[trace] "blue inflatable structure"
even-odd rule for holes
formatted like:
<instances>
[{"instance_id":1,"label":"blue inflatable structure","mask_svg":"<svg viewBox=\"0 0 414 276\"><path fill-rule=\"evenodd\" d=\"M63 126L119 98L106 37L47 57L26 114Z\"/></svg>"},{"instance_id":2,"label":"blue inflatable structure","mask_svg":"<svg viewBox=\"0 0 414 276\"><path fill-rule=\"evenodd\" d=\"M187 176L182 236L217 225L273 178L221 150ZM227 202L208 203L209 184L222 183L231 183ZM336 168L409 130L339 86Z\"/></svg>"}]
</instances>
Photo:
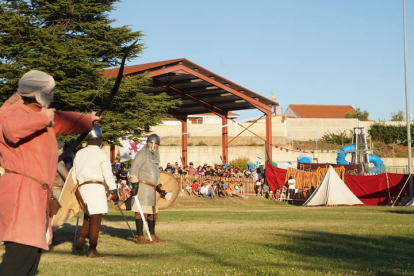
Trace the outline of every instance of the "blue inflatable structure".
<instances>
[{"instance_id":1,"label":"blue inflatable structure","mask_svg":"<svg viewBox=\"0 0 414 276\"><path fill-rule=\"evenodd\" d=\"M300 156L299 160L297 161L300 163L312 163L312 157L306 156Z\"/></svg>"},{"instance_id":2,"label":"blue inflatable structure","mask_svg":"<svg viewBox=\"0 0 414 276\"><path fill-rule=\"evenodd\" d=\"M377 156L372 154L368 154L368 160L369 162L374 164L375 168L368 169L370 173L382 173L385 166L384 162ZM354 144L350 144L345 146L340 149L340 151L337 156L336 160L337 164L343 165L347 165L351 163L347 161L346 162L345 158L347 154L351 151L355 151L355 146Z\"/></svg>"},{"instance_id":3,"label":"blue inflatable structure","mask_svg":"<svg viewBox=\"0 0 414 276\"><path fill-rule=\"evenodd\" d=\"M343 165L347 165L351 163L347 161L346 162L345 158L348 153L350 153L347 151L355 151L355 145L351 144L352 145L347 145L341 148L340 151L337 156L336 160L337 164Z\"/></svg>"},{"instance_id":4,"label":"blue inflatable structure","mask_svg":"<svg viewBox=\"0 0 414 276\"><path fill-rule=\"evenodd\" d=\"M385 167L385 165L384 163L378 156L371 154L368 155L369 162L374 164L375 168L372 168L368 171L371 173L377 173L375 174L383 173L383 169L381 169Z\"/></svg>"}]
</instances>

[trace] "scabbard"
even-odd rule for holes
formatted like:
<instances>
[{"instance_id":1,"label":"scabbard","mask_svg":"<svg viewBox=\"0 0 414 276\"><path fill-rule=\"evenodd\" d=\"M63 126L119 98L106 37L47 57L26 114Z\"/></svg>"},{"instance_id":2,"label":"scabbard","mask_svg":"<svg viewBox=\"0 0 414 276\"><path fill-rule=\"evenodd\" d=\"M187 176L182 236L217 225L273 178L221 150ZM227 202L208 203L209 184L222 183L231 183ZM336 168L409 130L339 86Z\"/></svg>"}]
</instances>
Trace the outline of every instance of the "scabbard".
<instances>
[{"instance_id":1,"label":"scabbard","mask_svg":"<svg viewBox=\"0 0 414 276\"><path fill-rule=\"evenodd\" d=\"M80 193L79 188L80 187L77 187L74 193L75 193L75 196L79 204L79 205L83 212L89 216L90 216L90 214L88 210L87 205L84 201Z\"/></svg>"}]
</instances>

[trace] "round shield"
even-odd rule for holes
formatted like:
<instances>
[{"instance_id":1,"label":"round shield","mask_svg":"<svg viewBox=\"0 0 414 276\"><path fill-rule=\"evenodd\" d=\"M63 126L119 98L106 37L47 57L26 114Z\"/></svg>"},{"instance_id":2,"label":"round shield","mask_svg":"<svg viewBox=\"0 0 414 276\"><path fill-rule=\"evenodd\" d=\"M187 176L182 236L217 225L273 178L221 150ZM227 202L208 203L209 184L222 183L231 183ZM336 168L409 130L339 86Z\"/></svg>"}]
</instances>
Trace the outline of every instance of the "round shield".
<instances>
[{"instance_id":1,"label":"round shield","mask_svg":"<svg viewBox=\"0 0 414 276\"><path fill-rule=\"evenodd\" d=\"M52 219L52 228L55 229L59 227L64 223L75 215L80 211L80 207L73 190L75 184L72 179L72 170L69 172L61 193L59 198L59 202L62 207Z\"/></svg>"},{"instance_id":2,"label":"round shield","mask_svg":"<svg viewBox=\"0 0 414 276\"><path fill-rule=\"evenodd\" d=\"M157 196L156 198L157 202L157 206L159 210L163 210L166 209L172 205L177 198L179 194L180 190L180 186L179 183L172 174L164 171L161 171L158 183L162 185L161 189L166 191L166 195L163 199L157 192Z\"/></svg>"}]
</instances>

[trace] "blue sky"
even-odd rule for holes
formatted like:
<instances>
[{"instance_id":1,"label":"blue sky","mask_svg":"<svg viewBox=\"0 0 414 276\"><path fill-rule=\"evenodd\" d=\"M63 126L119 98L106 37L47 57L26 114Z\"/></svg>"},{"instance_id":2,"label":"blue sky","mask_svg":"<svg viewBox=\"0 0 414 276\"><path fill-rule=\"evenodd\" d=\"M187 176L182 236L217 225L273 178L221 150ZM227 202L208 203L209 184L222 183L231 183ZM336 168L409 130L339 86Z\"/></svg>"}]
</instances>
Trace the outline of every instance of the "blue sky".
<instances>
[{"instance_id":1,"label":"blue sky","mask_svg":"<svg viewBox=\"0 0 414 276\"><path fill-rule=\"evenodd\" d=\"M369 112L371 120L389 120L392 112L405 111L405 95L402 0L249 0L212 0L208 1L170 0L149 1L121 0L110 17L116 20L115 26L130 25L131 30L144 32L146 48L140 57L126 64L131 65L180 58L185 58L217 74L268 98L273 93L283 112L291 104L311 104L352 105ZM410 101L410 113L414 115L413 91L414 71L414 0L406 0L407 45ZM237 112L243 119L262 116L260 111L249 111Z\"/></svg>"}]
</instances>

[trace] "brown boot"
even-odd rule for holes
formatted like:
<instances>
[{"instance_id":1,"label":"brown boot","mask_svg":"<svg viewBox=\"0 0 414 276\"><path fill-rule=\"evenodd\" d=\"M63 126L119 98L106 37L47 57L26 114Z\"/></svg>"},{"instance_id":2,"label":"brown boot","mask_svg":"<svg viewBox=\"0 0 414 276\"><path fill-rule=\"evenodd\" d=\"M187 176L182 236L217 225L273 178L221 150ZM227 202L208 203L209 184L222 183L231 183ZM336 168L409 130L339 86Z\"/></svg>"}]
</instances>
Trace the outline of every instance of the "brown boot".
<instances>
[{"instance_id":1,"label":"brown boot","mask_svg":"<svg viewBox=\"0 0 414 276\"><path fill-rule=\"evenodd\" d=\"M163 240L159 238L159 237L155 235L151 235L152 241L155 242L166 242L166 240Z\"/></svg>"},{"instance_id":2,"label":"brown boot","mask_svg":"<svg viewBox=\"0 0 414 276\"><path fill-rule=\"evenodd\" d=\"M104 256L102 255L99 253L98 253L96 249L90 249L87 255L88 258L99 258Z\"/></svg>"},{"instance_id":3,"label":"brown boot","mask_svg":"<svg viewBox=\"0 0 414 276\"><path fill-rule=\"evenodd\" d=\"M82 256L85 255L84 246L83 248L84 244L84 239L80 238L79 238L75 241L74 246L74 248L78 254Z\"/></svg>"},{"instance_id":4,"label":"brown boot","mask_svg":"<svg viewBox=\"0 0 414 276\"><path fill-rule=\"evenodd\" d=\"M138 236L137 243L138 244L153 244L153 241L148 241L143 237L145 236Z\"/></svg>"}]
</instances>

